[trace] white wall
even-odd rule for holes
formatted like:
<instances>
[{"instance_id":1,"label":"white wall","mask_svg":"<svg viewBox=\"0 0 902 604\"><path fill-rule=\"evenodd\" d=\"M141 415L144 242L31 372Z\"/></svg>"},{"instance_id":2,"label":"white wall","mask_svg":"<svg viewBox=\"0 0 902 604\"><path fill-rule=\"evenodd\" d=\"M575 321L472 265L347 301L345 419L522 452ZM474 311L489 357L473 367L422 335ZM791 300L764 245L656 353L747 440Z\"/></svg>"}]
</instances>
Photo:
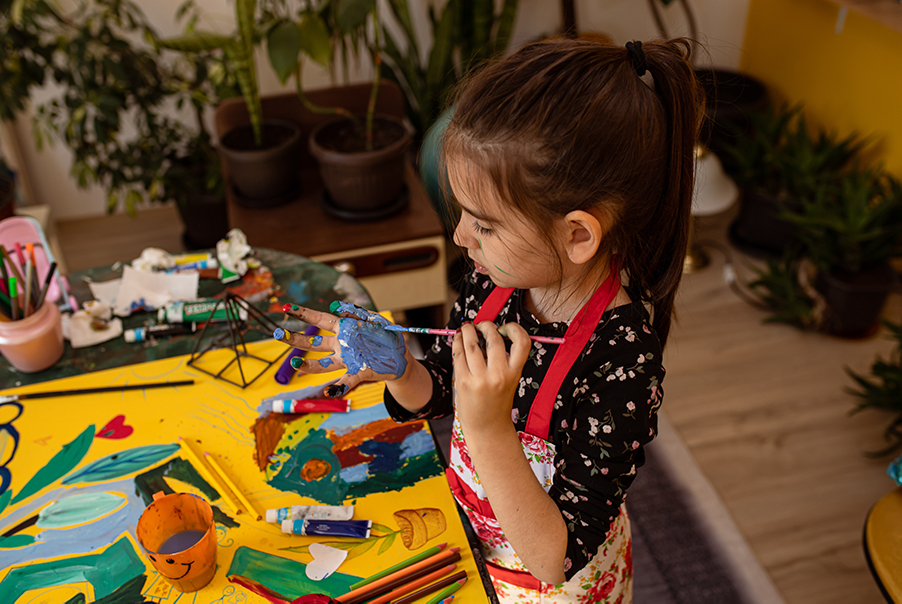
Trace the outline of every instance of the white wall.
<instances>
[{"instance_id":1,"label":"white wall","mask_svg":"<svg viewBox=\"0 0 902 604\"><path fill-rule=\"evenodd\" d=\"M105 205L105 194L97 187L81 191L69 175L72 155L60 144L40 152L35 148L30 116L22 116L15 125L25 166L19 167L28 172L34 190L32 203L50 204L54 220L102 215ZM700 40L707 45L707 52L696 59L696 64L738 68L749 0L690 0L696 13ZM579 0L575 3L579 30L607 33L616 43L659 37L647 3L643 0ZM554 33L561 24L560 3L552 0L521 0L511 47L518 47L544 34ZM182 0L158 0L139 4L163 36L178 33L180 28L172 19ZM233 3L225 0L197 0L206 15L204 28L228 33L234 29ZM678 1L662 11L671 36L688 35L689 29ZM411 5L422 49L430 44L426 12L427 0L412 0ZM257 63L262 93L269 93L281 89L264 56L258 56ZM305 66L304 81L308 89L332 84L328 72L314 65ZM364 64L351 75L351 81L363 81L369 77L370 70ZM53 91L45 90L34 96L38 102L50 96Z\"/></svg>"}]
</instances>

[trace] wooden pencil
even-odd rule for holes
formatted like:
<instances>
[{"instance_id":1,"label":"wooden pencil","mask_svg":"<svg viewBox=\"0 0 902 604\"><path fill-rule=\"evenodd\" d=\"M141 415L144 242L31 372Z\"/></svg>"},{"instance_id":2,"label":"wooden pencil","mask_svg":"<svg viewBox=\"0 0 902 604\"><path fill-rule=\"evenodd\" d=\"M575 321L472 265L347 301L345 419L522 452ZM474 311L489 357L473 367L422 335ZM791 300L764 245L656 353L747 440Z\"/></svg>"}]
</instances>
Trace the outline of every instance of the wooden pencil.
<instances>
[{"instance_id":1,"label":"wooden pencil","mask_svg":"<svg viewBox=\"0 0 902 604\"><path fill-rule=\"evenodd\" d=\"M240 505L234 498L229 491L193 450L184 438L179 437L179 444L183 452L189 461L207 482L217 490L222 498L237 516L242 512Z\"/></svg>"},{"instance_id":2,"label":"wooden pencil","mask_svg":"<svg viewBox=\"0 0 902 604\"><path fill-rule=\"evenodd\" d=\"M420 579L403 584L382 596L370 601L370 604L386 604L394 599L410 593L430 583L447 575L455 570L457 564L451 564L420 578Z\"/></svg>"},{"instance_id":3,"label":"wooden pencil","mask_svg":"<svg viewBox=\"0 0 902 604\"><path fill-rule=\"evenodd\" d=\"M415 592L411 593L392 601L392 604L410 604L433 593L441 590L462 579L466 580L467 576L466 571L462 570L457 573L426 586Z\"/></svg>"},{"instance_id":4,"label":"wooden pencil","mask_svg":"<svg viewBox=\"0 0 902 604\"><path fill-rule=\"evenodd\" d=\"M382 595L401 585L417 579L460 559L459 547L455 547L442 552L409 567L405 568L372 583L337 597L336 601L348 604L358 604Z\"/></svg>"},{"instance_id":5,"label":"wooden pencil","mask_svg":"<svg viewBox=\"0 0 902 604\"><path fill-rule=\"evenodd\" d=\"M446 588L430 600L429 600L427 604L437 604L443 601L457 591L463 586L467 579L463 579L452 584Z\"/></svg>"},{"instance_id":6,"label":"wooden pencil","mask_svg":"<svg viewBox=\"0 0 902 604\"><path fill-rule=\"evenodd\" d=\"M8 402L14 400L49 398L78 395L95 394L136 390L140 390L191 385L195 384L195 380L180 380L182 381L164 382L158 382L117 386L65 390L41 392L16 394L0 397L0 402Z\"/></svg>"},{"instance_id":7,"label":"wooden pencil","mask_svg":"<svg viewBox=\"0 0 902 604\"><path fill-rule=\"evenodd\" d=\"M23 318L29 316L31 312L32 293L33 269L30 259L27 259L25 267L24 297Z\"/></svg>"},{"instance_id":8,"label":"wooden pencil","mask_svg":"<svg viewBox=\"0 0 902 604\"><path fill-rule=\"evenodd\" d=\"M213 469L218 475L222 482L230 489L245 508L248 514L254 517L259 522L263 517L240 490L236 486L216 460L209 452L204 452L205 457Z\"/></svg>"},{"instance_id":9,"label":"wooden pencil","mask_svg":"<svg viewBox=\"0 0 902 604\"><path fill-rule=\"evenodd\" d=\"M399 563L378 572L373 575L351 585L349 589L354 590L373 582L397 571L407 567L426 558L430 557L442 551L447 546L446 542L427 549L416 555Z\"/></svg>"}]
</instances>

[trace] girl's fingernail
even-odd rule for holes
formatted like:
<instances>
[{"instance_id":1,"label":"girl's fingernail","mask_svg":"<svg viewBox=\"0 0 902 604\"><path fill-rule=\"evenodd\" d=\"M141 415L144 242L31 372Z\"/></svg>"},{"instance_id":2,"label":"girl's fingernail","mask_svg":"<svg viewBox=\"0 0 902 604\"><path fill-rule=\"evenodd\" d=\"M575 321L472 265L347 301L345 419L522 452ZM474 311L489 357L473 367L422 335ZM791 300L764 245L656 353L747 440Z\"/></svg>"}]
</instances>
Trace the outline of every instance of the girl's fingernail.
<instances>
[{"instance_id":1,"label":"girl's fingernail","mask_svg":"<svg viewBox=\"0 0 902 604\"><path fill-rule=\"evenodd\" d=\"M341 305L341 301L335 300L330 305L330 312L335 313L338 311Z\"/></svg>"},{"instance_id":2,"label":"girl's fingernail","mask_svg":"<svg viewBox=\"0 0 902 604\"><path fill-rule=\"evenodd\" d=\"M301 358L297 357L293 357L290 361L291 367L297 370L300 369L304 362L305 361Z\"/></svg>"},{"instance_id":3,"label":"girl's fingernail","mask_svg":"<svg viewBox=\"0 0 902 604\"><path fill-rule=\"evenodd\" d=\"M292 309L294 305L290 304L291 303L287 303L283 305L282 310L283 312L287 312Z\"/></svg>"},{"instance_id":4,"label":"girl's fingernail","mask_svg":"<svg viewBox=\"0 0 902 604\"><path fill-rule=\"evenodd\" d=\"M282 328L276 328L273 333L273 337L278 340L283 341L288 341L292 333Z\"/></svg>"},{"instance_id":5,"label":"girl's fingernail","mask_svg":"<svg viewBox=\"0 0 902 604\"><path fill-rule=\"evenodd\" d=\"M343 384L334 384L327 387L325 391L325 395L330 398L336 398L340 396L346 392L347 386Z\"/></svg>"}]
</instances>

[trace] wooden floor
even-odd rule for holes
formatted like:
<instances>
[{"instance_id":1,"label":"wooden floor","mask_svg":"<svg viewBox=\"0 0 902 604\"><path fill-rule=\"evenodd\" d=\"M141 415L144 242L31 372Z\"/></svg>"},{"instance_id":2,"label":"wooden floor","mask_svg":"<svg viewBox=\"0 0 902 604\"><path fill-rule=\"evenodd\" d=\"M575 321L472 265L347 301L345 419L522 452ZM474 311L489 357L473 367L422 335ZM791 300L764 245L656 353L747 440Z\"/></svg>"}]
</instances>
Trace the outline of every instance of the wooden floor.
<instances>
[{"instance_id":1,"label":"wooden floor","mask_svg":"<svg viewBox=\"0 0 902 604\"><path fill-rule=\"evenodd\" d=\"M886 356L893 344L880 335L865 340L851 341L801 332L786 326L762 324L763 314L743 301L726 286L723 277L723 255L712 250L713 265L684 279L679 301L679 319L666 352L665 405L670 418L788 604L877 603L883 600L869 573L862 551L862 526L869 507L895 486L884 472L890 458L871 460L862 453L879 447L889 416L872 411L849 417L855 400L843 390L851 384L844 368L866 372L878 354ZM155 246L172 252L181 251L180 226L175 212L167 208L145 212L136 220L123 215L58 224L61 247L71 270L136 258L144 247ZM704 224L699 237L724 240L728 214ZM885 314L897 322L902 316L902 299L894 294ZM738 272L748 279L748 259L733 250Z\"/></svg>"}]
</instances>

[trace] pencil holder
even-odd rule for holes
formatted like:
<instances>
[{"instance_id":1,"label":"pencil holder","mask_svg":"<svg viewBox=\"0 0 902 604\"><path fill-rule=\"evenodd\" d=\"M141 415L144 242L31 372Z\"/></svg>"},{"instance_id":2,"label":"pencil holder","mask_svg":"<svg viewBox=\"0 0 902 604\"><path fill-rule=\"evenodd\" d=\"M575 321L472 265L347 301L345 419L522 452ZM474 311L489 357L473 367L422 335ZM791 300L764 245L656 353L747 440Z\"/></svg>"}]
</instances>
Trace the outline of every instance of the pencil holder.
<instances>
[{"instance_id":1,"label":"pencil holder","mask_svg":"<svg viewBox=\"0 0 902 604\"><path fill-rule=\"evenodd\" d=\"M60 311L54 302L45 302L37 311L28 317L14 321L0 321L0 352L14 368L21 372L32 373L44 370L55 364L63 354L64 346Z\"/></svg>"}]
</instances>

